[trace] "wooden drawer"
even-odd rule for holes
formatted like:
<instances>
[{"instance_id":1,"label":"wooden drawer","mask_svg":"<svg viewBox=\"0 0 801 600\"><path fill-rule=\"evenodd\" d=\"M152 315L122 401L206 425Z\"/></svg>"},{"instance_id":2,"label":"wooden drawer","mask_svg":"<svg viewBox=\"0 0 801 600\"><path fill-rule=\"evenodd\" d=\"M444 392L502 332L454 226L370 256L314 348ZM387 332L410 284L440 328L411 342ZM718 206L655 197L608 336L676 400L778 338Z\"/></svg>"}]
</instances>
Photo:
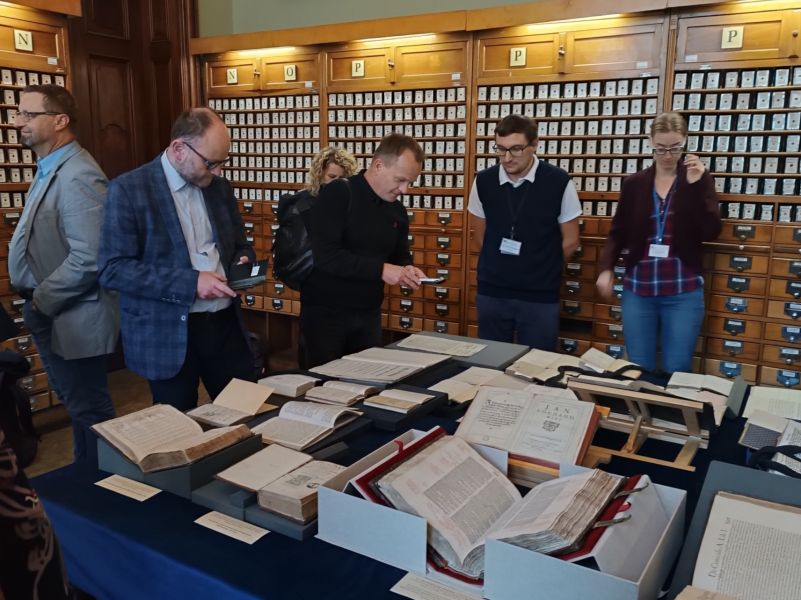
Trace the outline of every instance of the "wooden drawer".
<instances>
[{"instance_id":1,"label":"wooden drawer","mask_svg":"<svg viewBox=\"0 0 801 600\"><path fill-rule=\"evenodd\" d=\"M716 253L713 258L713 266L714 270L719 271L755 274L767 274L769 261L767 256L763 255L747 254L738 254Z\"/></svg>"},{"instance_id":2,"label":"wooden drawer","mask_svg":"<svg viewBox=\"0 0 801 600\"><path fill-rule=\"evenodd\" d=\"M45 372L35 374L22 377L18 380L19 385L26 393L31 394L48 390L48 378Z\"/></svg>"},{"instance_id":3,"label":"wooden drawer","mask_svg":"<svg viewBox=\"0 0 801 600\"><path fill-rule=\"evenodd\" d=\"M585 302L574 300L562 300L560 309L561 315L570 318L591 318L593 314L593 303L586 301Z\"/></svg>"},{"instance_id":4,"label":"wooden drawer","mask_svg":"<svg viewBox=\"0 0 801 600\"><path fill-rule=\"evenodd\" d=\"M433 319L459 319L460 308L458 305L447 303L426 301L424 304L424 316Z\"/></svg>"},{"instance_id":5,"label":"wooden drawer","mask_svg":"<svg viewBox=\"0 0 801 600\"><path fill-rule=\"evenodd\" d=\"M13 209L0 209L0 239L11 239L14 230L21 217L22 209L15 208Z\"/></svg>"},{"instance_id":6,"label":"wooden drawer","mask_svg":"<svg viewBox=\"0 0 801 600\"><path fill-rule=\"evenodd\" d=\"M468 268L471 270L476 271L478 267L479 255L472 253L468 255Z\"/></svg>"},{"instance_id":7,"label":"wooden drawer","mask_svg":"<svg viewBox=\"0 0 801 600\"><path fill-rule=\"evenodd\" d=\"M771 262L770 273L772 276L801 279L801 259L789 258L785 258L774 256Z\"/></svg>"},{"instance_id":8,"label":"wooden drawer","mask_svg":"<svg viewBox=\"0 0 801 600\"><path fill-rule=\"evenodd\" d=\"M423 287L423 297L428 300L434 300L440 302L447 302L460 303L461 299L461 289L454 287L448 287L425 285Z\"/></svg>"},{"instance_id":9,"label":"wooden drawer","mask_svg":"<svg viewBox=\"0 0 801 600\"><path fill-rule=\"evenodd\" d=\"M767 278L734 274L725 275L723 274L713 274L711 278L711 291L728 294L735 293L747 296L751 295L760 296L764 296L767 290Z\"/></svg>"},{"instance_id":10,"label":"wooden drawer","mask_svg":"<svg viewBox=\"0 0 801 600\"><path fill-rule=\"evenodd\" d=\"M592 244L587 244L581 243L571 258L571 261L592 264L596 264L599 258L601 250L599 246Z\"/></svg>"},{"instance_id":11,"label":"wooden drawer","mask_svg":"<svg viewBox=\"0 0 801 600\"><path fill-rule=\"evenodd\" d=\"M390 300L389 309L392 314L406 314L418 316L423 316L424 312L424 302L418 299L406 298L401 298L391 297Z\"/></svg>"},{"instance_id":12,"label":"wooden drawer","mask_svg":"<svg viewBox=\"0 0 801 600\"><path fill-rule=\"evenodd\" d=\"M580 217L578 222L579 226L579 231L581 236L595 236L599 235L600 223L600 218L588 217Z\"/></svg>"},{"instance_id":13,"label":"wooden drawer","mask_svg":"<svg viewBox=\"0 0 801 600\"><path fill-rule=\"evenodd\" d=\"M466 336L474 338L478 338L478 325L468 324L466 328Z\"/></svg>"},{"instance_id":14,"label":"wooden drawer","mask_svg":"<svg viewBox=\"0 0 801 600\"><path fill-rule=\"evenodd\" d=\"M560 293L560 297L564 299L577 299L592 300L595 296L595 287L594 282L583 281L581 280L569 279L562 281Z\"/></svg>"},{"instance_id":15,"label":"wooden drawer","mask_svg":"<svg viewBox=\"0 0 801 600\"><path fill-rule=\"evenodd\" d=\"M262 310L264 305L264 299L262 296L250 294L248 294L243 297L243 307L254 310Z\"/></svg>"},{"instance_id":16,"label":"wooden drawer","mask_svg":"<svg viewBox=\"0 0 801 600\"><path fill-rule=\"evenodd\" d=\"M796 251L801 250L801 227L796 226L776 225L774 231L774 247L778 249L786 248L790 251Z\"/></svg>"},{"instance_id":17,"label":"wooden drawer","mask_svg":"<svg viewBox=\"0 0 801 600\"><path fill-rule=\"evenodd\" d=\"M292 289L283 283L274 281L267 281L265 284L265 293L267 296L281 298L287 298L293 300L300 300L300 292Z\"/></svg>"},{"instance_id":18,"label":"wooden drawer","mask_svg":"<svg viewBox=\"0 0 801 600\"><path fill-rule=\"evenodd\" d=\"M707 353L711 355L736 357L737 360L748 360L755 361L759 359L760 353L760 344L740 339L708 337L706 343L707 349Z\"/></svg>"},{"instance_id":19,"label":"wooden drawer","mask_svg":"<svg viewBox=\"0 0 801 600\"><path fill-rule=\"evenodd\" d=\"M729 221L724 221L721 233L715 242L733 242L744 245L759 244L769 244L771 241L772 225L753 223L733 223Z\"/></svg>"},{"instance_id":20,"label":"wooden drawer","mask_svg":"<svg viewBox=\"0 0 801 600\"><path fill-rule=\"evenodd\" d=\"M771 363L784 365L788 368L797 368L801 367L801 348L789 346L778 346L765 344L762 349L762 361Z\"/></svg>"},{"instance_id":21,"label":"wooden drawer","mask_svg":"<svg viewBox=\"0 0 801 600\"><path fill-rule=\"evenodd\" d=\"M0 349L7 349L24 354L30 354L36 352L36 349L32 338L29 334L24 336L20 336L0 342Z\"/></svg>"},{"instance_id":22,"label":"wooden drawer","mask_svg":"<svg viewBox=\"0 0 801 600\"><path fill-rule=\"evenodd\" d=\"M599 338L603 340L608 340L611 342L618 342L622 343L624 341L623 328L621 323L596 322L593 323L593 334L595 338Z\"/></svg>"},{"instance_id":23,"label":"wooden drawer","mask_svg":"<svg viewBox=\"0 0 801 600\"><path fill-rule=\"evenodd\" d=\"M569 337L559 337L557 344L557 352L579 356L586 352L591 346L591 342L588 340Z\"/></svg>"},{"instance_id":24,"label":"wooden drawer","mask_svg":"<svg viewBox=\"0 0 801 600\"><path fill-rule=\"evenodd\" d=\"M8 296L0 298L3 307L12 318L22 314L22 309L25 303L25 300L16 296Z\"/></svg>"},{"instance_id":25,"label":"wooden drawer","mask_svg":"<svg viewBox=\"0 0 801 600\"><path fill-rule=\"evenodd\" d=\"M423 299L426 285L422 285L415 289L407 286L402 285L398 286L386 286L389 296L417 299Z\"/></svg>"},{"instance_id":26,"label":"wooden drawer","mask_svg":"<svg viewBox=\"0 0 801 600\"><path fill-rule=\"evenodd\" d=\"M602 304L595 303L594 306L593 315L595 319L604 320L611 320L617 322L622 321L622 307L618 305Z\"/></svg>"},{"instance_id":27,"label":"wooden drawer","mask_svg":"<svg viewBox=\"0 0 801 600\"><path fill-rule=\"evenodd\" d=\"M444 268L461 268L462 262L462 256L460 252L430 251L425 252L424 264Z\"/></svg>"},{"instance_id":28,"label":"wooden drawer","mask_svg":"<svg viewBox=\"0 0 801 600\"><path fill-rule=\"evenodd\" d=\"M757 372L758 367L754 364L722 360L710 358L706 358L704 362L704 372L707 374L734 379L740 374L747 383L755 384L757 381Z\"/></svg>"},{"instance_id":29,"label":"wooden drawer","mask_svg":"<svg viewBox=\"0 0 801 600\"><path fill-rule=\"evenodd\" d=\"M426 241L428 236L426 234L416 233L410 233L406 236L409 244L410 250L415 251L415 250L420 251L424 250L426 247Z\"/></svg>"},{"instance_id":30,"label":"wooden drawer","mask_svg":"<svg viewBox=\"0 0 801 600\"><path fill-rule=\"evenodd\" d=\"M300 302L286 298L277 298L265 297L263 301L263 308L269 312L283 313L295 315L300 315Z\"/></svg>"},{"instance_id":31,"label":"wooden drawer","mask_svg":"<svg viewBox=\"0 0 801 600\"><path fill-rule=\"evenodd\" d=\"M466 320L470 323L477 323L478 321L477 309L475 305L469 305L467 309Z\"/></svg>"},{"instance_id":32,"label":"wooden drawer","mask_svg":"<svg viewBox=\"0 0 801 600\"><path fill-rule=\"evenodd\" d=\"M797 344L801 345L801 324L789 324L765 322L765 339L768 340L780 342L784 344Z\"/></svg>"},{"instance_id":33,"label":"wooden drawer","mask_svg":"<svg viewBox=\"0 0 801 600\"><path fill-rule=\"evenodd\" d=\"M4 277L8 277L8 266L7 259L3 258L4 259L0 259L0 276Z\"/></svg>"},{"instance_id":34,"label":"wooden drawer","mask_svg":"<svg viewBox=\"0 0 801 600\"><path fill-rule=\"evenodd\" d=\"M743 338L762 339L763 322L731 317L708 316L705 330L707 334L716 335L730 335L738 338L743 337Z\"/></svg>"},{"instance_id":35,"label":"wooden drawer","mask_svg":"<svg viewBox=\"0 0 801 600\"><path fill-rule=\"evenodd\" d=\"M711 294L708 297L708 312L728 313L742 315L751 317L756 316L763 316L765 309L765 300L752 298L741 296L730 296Z\"/></svg>"},{"instance_id":36,"label":"wooden drawer","mask_svg":"<svg viewBox=\"0 0 801 600\"><path fill-rule=\"evenodd\" d=\"M40 411L48 408L51 406L50 399L50 391L44 391L36 394L32 394L29 399L30 401L31 411L34 412Z\"/></svg>"},{"instance_id":37,"label":"wooden drawer","mask_svg":"<svg viewBox=\"0 0 801 600\"><path fill-rule=\"evenodd\" d=\"M265 227L261 221L256 221L251 219L247 219L243 221L243 225L247 236L251 235L256 236L263 236L265 232Z\"/></svg>"},{"instance_id":38,"label":"wooden drawer","mask_svg":"<svg viewBox=\"0 0 801 600\"><path fill-rule=\"evenodd\" d=\"M564 267L563 274L570 279L580 279L594 283L597 277L597 269L596 265L579 262L567 262Z\"/></svg>"},{"instance_id":39,"label":"wooden drawer","mask_svg":"<svg viewBox=\"0 0 801 600\"><path fill-rule=\"evenodd\" d=\"M239 200L238 203L240 214L245 218L256 216L261 216L263 212L264 203L261 201Z\"/></svg>"},{"instance_id":40,"label":"wooden drawer","mask_svg":"<svg viewBox=\"0 0 801 600\"><path fill-rule=\"evenodd\" d=\"M30 365L30 373L34 373L38 371L43 371L44 367L39 354L32 354L24 356Z\"/></svg>"},{"instance_id":41,"label":"wooden drawer","mask_svg":"<svg viewBox=\"0 0 801 600\"><path fill-rule=\"evenodd\" d=\"M462 230L464 222L464 217L463 212L451 211L425 211L425 225L438 227L444 230L451 229Z\"/></svg>"},{"instance_id":42,"label":"wooden drawer","mask_svg":"<svg viewBox=\"0 0 801 600\"><path fill-rule=\"evenodd\" d=\"M272 245L272 238L260 235L246 235L246 241L252 245L257 254L265 253L269 251Z\"/></svg>"},{"instance_id":43,"label":"wooden drawer","mask_svg":"<svg viewBox=\"0 0 801 600\"><path fill-rule=\"evenodd\" d=\"M424 319L423 328L425 331L429 331L454 335L459 335L459 322L434 319Z\"/></svg>"},{"instance_id":44,"label":"wooden drawer","mask_svg":"<svg viewBox=\"0 0 801 600\"><path fill-rule=\"evenodd\" d=\"M801 280L796 280L775 278L770 280L769 288L768 292L770 297L790 301L797 299L801 299Z\"/></svg>"},{"instance_id":45,"label":"wooden drawer","mask_svg":"<svg viewBox=\"0 0 801 600\"><path fill-rule=\"evenodd\" d=\"M611 229L611 225L612 219L603 219L599 221L599 234L605 237L608 236Z\"/></svg>"},{"instance_id":46,"label":"wooden drawer","mask_svg":"<svg viewBox=\"0 0 801 600\"><path fill-rule=\"evenodd\" d=\"M423 325L423 318L415 317L408 315L391 314L389 317L389 329L403 331L417 332L422 331Z\"/></svg>"},{"instance_id":47,"label":"wooden drawer","mask_svg":"<svg viewBox=\"0 0 801 600\"><path fill-rule=\"evenodd\" d=\"M790 301L785 302L776 300L769 300L768 303L767 314L768 318L785 320L792 322L801 322L801 303Z\"/></svg>"},{"instance_id":48,"label":"wooden drawer","mask_svg":"<svg viewBox=\"0 0 801 600\"><path fill-rule=\"evenodd\" d=\"M762 366L760 370L760 384L781 387L785 387L797 389L801 389L801 371L784 369Z\"/></svg>"},{"instance_id":49,"label":"wooden drawer","mask_svg":"<svg viewBox=\"0 0 801 600\"><path fill-rule=\"evenodd\" d=\"M418 235L419 238L423 238L425 249L441 252L460 253L462 250L462 235L446 234L434 234Z\"/></svg>"},{"instance_id":50,"label":"wooden drawer","mask_svg":"<svg viewBox=\"0 0 801 600\"><path fill-rule=\"evenodd\" d=\"M8 277L0 277L0 295L6 295L14 293L10 285L10 281Z\"/></svg>"}]
</instances>

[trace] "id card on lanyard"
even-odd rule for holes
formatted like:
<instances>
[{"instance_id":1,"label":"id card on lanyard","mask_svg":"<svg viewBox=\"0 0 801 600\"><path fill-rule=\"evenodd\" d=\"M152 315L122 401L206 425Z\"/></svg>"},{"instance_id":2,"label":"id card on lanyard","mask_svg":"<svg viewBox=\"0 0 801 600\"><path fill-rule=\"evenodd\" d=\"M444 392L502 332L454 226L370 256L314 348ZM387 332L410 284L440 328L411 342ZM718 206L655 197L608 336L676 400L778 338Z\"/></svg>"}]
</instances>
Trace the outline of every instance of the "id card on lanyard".
<instances>
[{"instance_id":1,"label":"id card on lanyard","mask_svg":"<svg viewBox=\"0 0 801 600\"><path fill-rule=\"evenodd\" d=\"M509 236L502 238L499 249L500 253L504 255L519 256L522 248L522 242L515 239L515 227L524 203L527 190L523 188L521 198L516 208L512 207L512 192L513 186L510 184L505 184L507 203L511 218L511 228ZM524 182L521 186L526 186Z\"/></svg>"},{"instance_id":2,"label":"id card on lanyard","mask_svg":"<svg viewBox=\"0 0 801 600\"><path fill-rule=\"evenodd\" d=\"M664 204L664 209L661 209L661 203L655 185L652 192L656 225L656 243L650 243L648 256L654 258L668 258L670 247L663 243L665 228L678 177L673 183L666 197Z\"/></svg>"}]
</instances>

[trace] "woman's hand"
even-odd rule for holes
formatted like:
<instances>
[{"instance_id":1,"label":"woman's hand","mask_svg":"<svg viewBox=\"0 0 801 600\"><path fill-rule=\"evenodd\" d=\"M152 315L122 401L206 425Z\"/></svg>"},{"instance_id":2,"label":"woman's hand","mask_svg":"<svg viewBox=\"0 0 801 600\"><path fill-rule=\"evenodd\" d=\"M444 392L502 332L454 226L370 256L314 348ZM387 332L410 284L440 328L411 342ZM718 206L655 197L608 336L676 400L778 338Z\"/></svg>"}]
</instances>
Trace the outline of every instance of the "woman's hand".
<instances>
[{"instance_id":1,"label":"woman's hand","mask_svg":"<svg viewBox=\"0 0 801 600\"><path fill-rule=\"evenodd\" d=\"M686 176L688 183L692 184L700 180L705 170L705 166L698 156L693 154L686 154L683 163L686 169Z\"/></svg>"}]
</instances>

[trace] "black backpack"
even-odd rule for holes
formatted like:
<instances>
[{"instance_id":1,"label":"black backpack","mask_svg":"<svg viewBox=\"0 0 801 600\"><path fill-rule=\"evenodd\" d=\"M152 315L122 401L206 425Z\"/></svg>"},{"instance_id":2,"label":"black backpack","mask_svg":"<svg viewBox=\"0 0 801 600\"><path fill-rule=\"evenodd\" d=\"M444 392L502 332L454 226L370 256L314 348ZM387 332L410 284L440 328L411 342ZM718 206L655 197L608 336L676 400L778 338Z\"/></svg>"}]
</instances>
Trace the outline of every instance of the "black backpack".
<instances>
[{"instance_id":1,"label":"black backpack","mask_svg":"<svg viewBox=\"0 0 801 600\"><path fill-rule=\"evenodd\" d=\"M278 227L275 233L272 247L273 273L276 278L294 290L298 290L313 270L312 244L310 234L311 209L316 199L307 189L294 194L286 194L280 198L277 211ZM348 212L351 206L350 196L348 202ZM342 179L347 183L348 179Z\"/></svg>"},{"instance_id":2,"label":"black backpack","mask_svg":"<svg viewBox=\"0 0 801 600\"><path fill-rule=\"evenodd\" d=\"M294 290L299 290L301 285L309 275L313 268L312 246L309 232L310 212L315 199L306 189L298 193L283 195L279 201L277 213L279 227L275 233L272 247L273 271L275 277Z\"/></svg>"}]
</instances>

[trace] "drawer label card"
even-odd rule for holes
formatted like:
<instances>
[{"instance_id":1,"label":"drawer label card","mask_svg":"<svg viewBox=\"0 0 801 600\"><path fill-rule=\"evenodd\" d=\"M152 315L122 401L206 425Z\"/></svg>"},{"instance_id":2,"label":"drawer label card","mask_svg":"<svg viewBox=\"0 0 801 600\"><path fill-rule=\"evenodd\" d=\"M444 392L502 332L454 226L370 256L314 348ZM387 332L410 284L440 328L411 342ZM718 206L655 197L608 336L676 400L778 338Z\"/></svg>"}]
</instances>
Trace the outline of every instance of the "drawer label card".
<instances>
[{"instance_id":1,"label":"drawer label card","mask_svg":"<svg viewBox=\"0 0 801 600\"><path fill-rule=\"evenodd\" d=\"M738 363L727 361L721 361L719 365L719 369L720 373L729 378L734 378L740 375L742 371L742 365Z\"/></svg>"}]
</instances>

